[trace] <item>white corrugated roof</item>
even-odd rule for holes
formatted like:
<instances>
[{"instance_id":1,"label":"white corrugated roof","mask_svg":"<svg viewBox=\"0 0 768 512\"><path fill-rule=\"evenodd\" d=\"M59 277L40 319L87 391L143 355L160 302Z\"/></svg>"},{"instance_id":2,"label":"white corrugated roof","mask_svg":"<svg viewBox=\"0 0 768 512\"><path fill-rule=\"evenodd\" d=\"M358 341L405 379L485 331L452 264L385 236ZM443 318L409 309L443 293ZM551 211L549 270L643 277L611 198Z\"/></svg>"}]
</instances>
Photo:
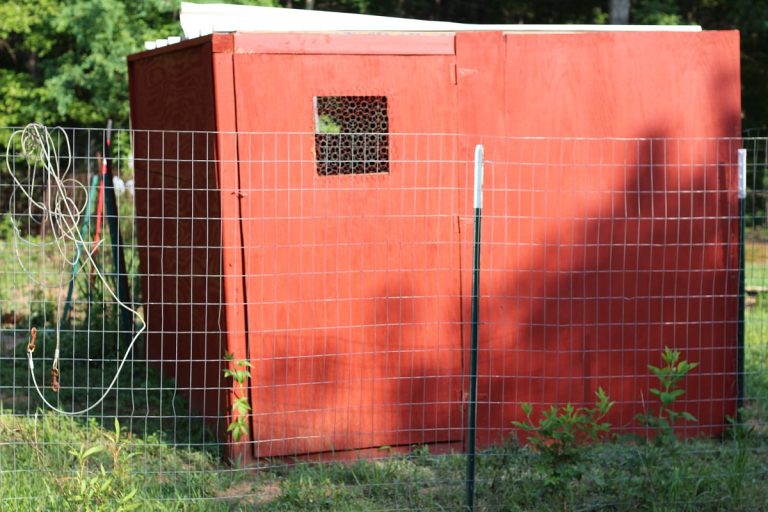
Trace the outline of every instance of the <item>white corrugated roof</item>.
<instances>
[{"instance_id":1,"label":"white corrugated roof","mask_svg":"<svg viewBox=\"0 0 768 512\"><path fill-rule=\"evenodd\" d=\"M196 4L182 1L180 19L185 38L191 38L216 32L325 32L332 31L355 32L436 32L481 31L488 30L510 32L641 32L664 31L691 32L701 31L701 27L692 25L676 26L636 25L529 25L525 24L505 25L478 25L355 14L267 7L220 4Z\"/></svg>"}]
</instances>

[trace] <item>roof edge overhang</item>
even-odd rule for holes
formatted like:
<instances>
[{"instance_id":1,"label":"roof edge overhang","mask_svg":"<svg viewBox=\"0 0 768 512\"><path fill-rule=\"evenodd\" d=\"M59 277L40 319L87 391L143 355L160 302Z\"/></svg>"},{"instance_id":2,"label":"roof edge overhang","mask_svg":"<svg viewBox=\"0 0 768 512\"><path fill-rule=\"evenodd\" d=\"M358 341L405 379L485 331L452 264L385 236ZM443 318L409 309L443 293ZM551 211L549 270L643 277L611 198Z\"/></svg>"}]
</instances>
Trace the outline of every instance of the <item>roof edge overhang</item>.
<instances>
[{"instance_id":1,"label":"roof edge overhang","mask_svg":"<svg viewBox=\"0 0 768 512\"><path fill-rule=\"evenodd\" d=\"M531 32L558 33L591 32L699 32L702 27L694 25L558 25L496 24L485 25L410 19L359 14L267 7L219 4L198 4L182 2L180 20L185 38L191 38L218 32L361 32L365 33L408 32L453 32L476 31L499 31L509 33Z\"/></svg>"}]
</instances>

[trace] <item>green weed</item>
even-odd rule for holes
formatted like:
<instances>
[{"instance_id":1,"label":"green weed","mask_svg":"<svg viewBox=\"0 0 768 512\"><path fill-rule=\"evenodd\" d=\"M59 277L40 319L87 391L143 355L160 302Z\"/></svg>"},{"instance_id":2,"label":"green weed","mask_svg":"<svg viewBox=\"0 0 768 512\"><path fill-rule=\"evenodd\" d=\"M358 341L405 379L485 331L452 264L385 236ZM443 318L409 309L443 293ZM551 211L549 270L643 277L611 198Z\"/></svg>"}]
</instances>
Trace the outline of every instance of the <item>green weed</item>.
<instances>
[{"instance_id":1,"label":"green weed","mask_svg":"<svg viewBox=\"0 0 768 512\"><path fill-rule=\"evenodd\" d=\"M251 368L251 364L245 360L239 360L235 361L233 355L228 353L224 357L233 367L224 369L224 377L233 379L235 386L234 399L231 406L232 412L232 419L227 429L235 442L239 442L243 437L249 435L248 418L248 414L251 410L246 383L251 376L248 368Z\"/></svg>"},{"instance_id":2,"label":"green weed","mask_svg":"<svg viewBox=\"0 0 768 512\"><path fill-rule=\"evenodd\" d=\"M695 362L691 363L685 360L680 361L680 352L666 347L661 356L664 365L657 367L653 365L648 365L648 369L655 376L659 383L657 387L650 388L650 394L656 397L658 401L656 411L649 410L635 417L640 424L654 429L657 433L656 440L661 443L673 443L676 439L674 428L675 424L681 421L696 422L697 420L692 414L686 411L676 411L674 407L679 398L685 394L685 390L681 385L681 381L693 370L699 365Z\"/></svg>"}]
</instances>

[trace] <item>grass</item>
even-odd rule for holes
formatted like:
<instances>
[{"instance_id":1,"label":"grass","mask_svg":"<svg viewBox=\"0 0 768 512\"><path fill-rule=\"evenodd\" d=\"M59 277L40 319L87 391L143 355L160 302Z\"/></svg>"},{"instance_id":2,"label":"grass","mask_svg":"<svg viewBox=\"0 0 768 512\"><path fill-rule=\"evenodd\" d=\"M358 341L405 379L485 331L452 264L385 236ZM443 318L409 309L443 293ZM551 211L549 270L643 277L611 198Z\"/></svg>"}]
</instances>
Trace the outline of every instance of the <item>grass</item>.
<instances>
[{"instance_id":1,"label":"grass","mask_svg":"<svg viewBox=\"0 0 768 512\"><path fill-rule=\"evenodd\" d=\"M746 313L745 346L745 394L754 417L761 419L761 424L768 422L768 296L763 294L757 298L754 306L748 309Z\"/></svg>"},{"instance_id":2,"label":"grass","mask_svg":"<svg viewBox=\"0 0 768 512\"><path fill-rule=\"evenodd\" d=\"M96 424L94 420L85 422L49 413L40 413L27 417L15 416L3 410L0 414L0 468L0 502L22 510L118 510L121 503L145 504L151 502L170 510L182 509L182 502L177 497L199 498L183 504L184 510L226 510L231 503L223 500L210 507L211 502L204 499L216 497L216 491L237 481L237 473L214 470L214 458L206 452L172 447L153 436L134 436L122 429L109 431ZM83 499L91 488L90 479L97 477L94 484L98 491L88 499ZM90 449L96 453L82 457Z\"/></svg>"},{"instance_id":3,"label":"grass","mask_svg":"<svg viewBox=\"0 0 768 512\"><path fill-rule=\"evenodd\" d=\"M119 435L96 424L49 414L21 417L0 412L0 467L0 502L22 510L64 510L85 503L81 510L116 510L127 504L141 510L403 510L458 510L463 502L464 458L458 455L433 456L423 447L410 454L384 460L243 470L222 466L210 453L170 446L154 436L136 437L122 430ZM768 500L766 440L753 433L744 439L720 442L696 440L680 444L673 458L667 450L643 443L613 442L587 447L572 478L557 488L550 480L551 476L538 462L539 454L513 443L478 456L477 510L744 510L760 510ZM97 452L83 458L89 448ZM90 494L91 485L100 489Z\"/></svg>"},{"instance_id":4,"label":"grass","mask_svg":"<svg viewBox=\"0 0 768 512\"><path fill-rule=\"evenodd\" d=\"M460 510L464 501L464 456L430 454L427 447L414 447L411 453L380 460L345 463L315 464L270 461L257 468L244 468L222 461L215 436L199 419L188 414L189 407L172 382L139 363L120 376L117 388L89 418L70 418L47 412L31 389L23 342L0 355L0 508L25 511L50 510L228 510ZM613 438L603 443L582 447L566 471L552 471L541 454L510 439L506 445L478 454L476 510L540 511L549 510L672 511L760 511L768 499L768 296L759 295L746 314L746 423L732 427L724 440L697 439L667 444ZM92 312L90 332L97 342L87 355L76 331L65 332L61 340L65 387L58 395L47 395L68 410L93 402L115 370L116 361L104 355L120 353L119 339L102 331L113 322L114 312L108 309ZM34 323L42 328L36 358L50 360L53 348L51 333L56 316L49 297L41 296L30 317L16 325ZM747 285L768 287L768 248L755 243L748 249ZM28 298L30 290L13 288L8 272L0 272L1 305ZM46 368L40 363L36 375L47 383ZM9 251L0 250L0 264L5 265ZM96 366L88 359L106 359Z\"/></svg>"},{"instance_id":5,"label":"grass","mask_svg":"<svg viewBox=\"0 0 768 512\"><path fill-rule=\"evenodd\" d=\"M768 287L768 243L760 242L756 243L748 243L745 248L746 263L745 264L745 285L748 287Z\"/></svg>"},{"instance_id":6,"label":"grass","mask_svg":"<svg viewBox=\"0 0 768 512\"><path fill-rule=\"evenodd\" d=\"M15 510L122 510L222 510L458 510L464 502L464 458L460 455L434 455L425 447L415 447L412 453L382 460L347 463L287 465L279 460L252 470L224 463L215 451L201 450L207 435L203 429L197 434L201 444L174 443L173 431L183 431L183 417L175 418L175 424L145 422L141 428L129 427L126 401L114 395L96 418L81 420L44 412L33 402L25 402L20 410L0 409L0 503ZM747 313L747 385L749 428L735 427L724 440L689 440L669 447L619 438L584 448L568 472L551 473L540 454L511 440L504 446L478 455L476 510L626 510L759 511L768 501L768 432L765 428L767 398L765 328L768 317L768 301L761 301ZM172 400L172 384L150 373L141 377L165 393L164 400ZM122 422L117 435L110 409L118 412ZM175 407L184 412L186 405L177 395ZM7 382L7 367L2 367L0 382ZM26 367L17 367L15 376L26 375ZM85 401L75 393L70 399ZM98 451L83 458L92 448Z\"/></svg>"},{"instance_id":7,"label":"grass","mask_svg":"<svg viewBox=\"0 0 768 512\"><path fill-rule=\"evenodd\" d=\"M46 408L34 388L29 372L26 351L31 326L37 329L37 346L34 352L35 376L47 400L63 410L81 410L99 399L114 377L129 340L118 335L115 327L119 311L111 301L102 299L105 294L96 278L91 294L93 306L88 309L81 306L75 307L71 320L60 327L60 370L61 392L50 391L50 367L56 347L56 329L60 316L57 304L59 296L50 291L37 292L28 280L24 286L17 283L14 272L4 272L0 274L0 290L6 290L6 297L0 297L0 311L7 319L0 326L0 400L12 413L29 415ZM131 370L121 372L114 388L91 414L100 420L114 416L135 435L149 435L168 436L172 439L219 453L214 442L215 435L206 429L202 420L189 414L189 407L172 380L162 377L159 371L142 363L139 352L144 340L138 340L125 366ZM14 251L5 251L0 239L0 268L16 268ZM55 270L41 258L30 263L46 268L53 274ZM85 290L75 290L75 297L85 297ZM89 282L83 274L77 281L81 284Z\"/></svg>"},{"instance_id":8,"label":"grass","mask_svg":"<svg viewBox=\"0 0 768 512\"><path fill-rule=\"evenodd\" d=\"M768 421L768 294L760 291L755 298L755 302L747 309L745 317L745 393L750 410L755 418L760 418L761 424ZM768 289L768 237L764 229L748 233L745 251L745 283L748 290L750 287Z\"/></svg>"}]
</instances>

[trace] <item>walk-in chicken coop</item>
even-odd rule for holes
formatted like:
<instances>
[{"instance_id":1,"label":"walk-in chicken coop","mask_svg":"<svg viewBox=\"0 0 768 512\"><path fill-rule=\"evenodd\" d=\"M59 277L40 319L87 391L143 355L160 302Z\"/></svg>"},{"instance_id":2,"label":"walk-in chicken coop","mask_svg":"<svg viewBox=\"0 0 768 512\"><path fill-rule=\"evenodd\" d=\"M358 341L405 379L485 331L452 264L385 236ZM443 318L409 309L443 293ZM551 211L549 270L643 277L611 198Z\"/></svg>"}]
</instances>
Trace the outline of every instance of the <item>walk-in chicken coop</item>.
<instances>
[{"instance_id":1,"label":"walk-in chicken coop","mask_svg":"<svg viewBox=\"0 0 768 512\"><path fill-rule=\"evenodd\" d=\"M700 365L687 377L684 404L699 421L680 426L684 436L719 434L739 401L739 224L737 154L740 143L739 35L733 31L556 32L216 33L130 56L131 112L136 179L136 217L146 320L146 357L170 375L194 407L212 421L226 419L240 388L223 374L227 354L250 363L248 435L235 444L247 458L381 452L383 448L429 444L435 449L461 449L465 442L470 298L472 270L472 156L476 143L485 146L485 169L480 291L477 434L479 447L500 443L523 417L520 404L589 404L601 386L616 403L608 418L616 429L639 430L634 418L648 407L649 371L664 347L675 348Z\"/></svg>"}]
</instances>

